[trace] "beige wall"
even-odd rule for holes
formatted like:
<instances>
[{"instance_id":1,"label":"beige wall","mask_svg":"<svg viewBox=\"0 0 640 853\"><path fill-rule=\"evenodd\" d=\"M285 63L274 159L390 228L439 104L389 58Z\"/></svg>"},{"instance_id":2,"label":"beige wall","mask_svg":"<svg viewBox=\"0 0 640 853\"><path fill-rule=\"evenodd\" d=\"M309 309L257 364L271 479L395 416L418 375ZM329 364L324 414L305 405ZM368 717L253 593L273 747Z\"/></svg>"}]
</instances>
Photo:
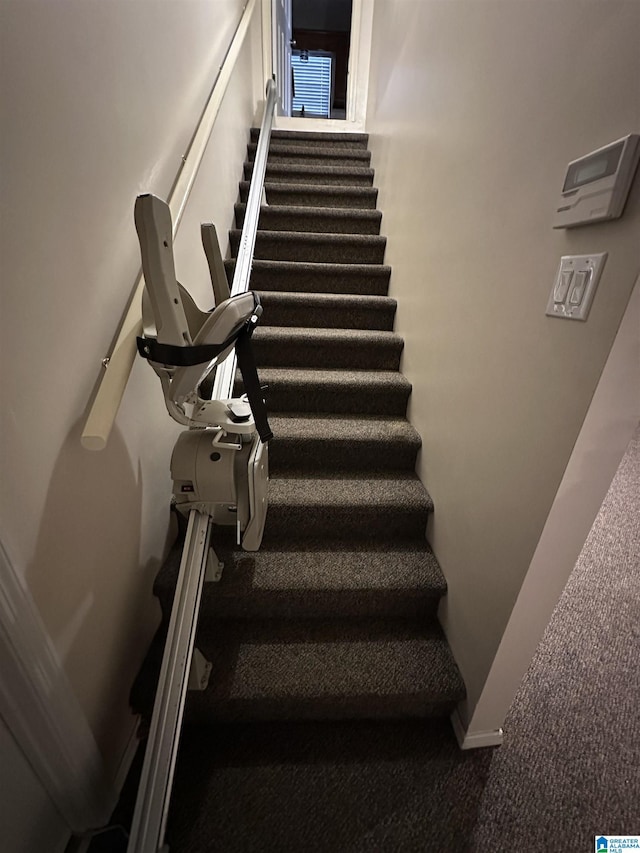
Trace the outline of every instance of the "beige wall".
<instances>
[{"instance_id":1,"label":"beige wall","mask_svg":"<svg viewBox=\"0 0 640 853\"><path fill-rule=\"evenodd\" d=\"M107 448L102 454L81 450L79 436L103 357L108 352L140 265L132 212L136 194L149 191L166 198L240 16L243 0L75 0L6 2L0 3L2 104L1 349L1 534L15 567L23 574L112 772L118 764L133 721L128 710L128 691L159 618L151 587L168 543L170 484L167 467L177 428L166 415L158 380L143 361L137 361ZM261 76L259 5L252 32L247 38L179 234L176 252L179 276L206 308L212 303L199 238L199 221L216 221L225 249L248 132L256 106L254 71Z\"/></svg>"},{"instance_id":2,"label":"beige wall","mask_svg":"<svg viewBox=\"0 0 640 853\"><path fill-rule=\"evenodd\" d=\"M502 726L508 710L573 569L581 554L590 531L625 453L640 424L640 279L639 275L562 479L482 692L469 727L473 731L491 731Z\"/></svg>"},{"instance_id":3,"label":"beige wall","mask_svg":"<svg viewBox=\"0 0 640 853\"><path fill-rule=\"evenodd\" d=\"M551 230L552 214L568 161L629 132L640 132L640 5L635 0L603 2L493 0L448 2L431 0L375 0L368 124L388 250L387 259L393 266L391 294L400 300L396 328L406 339L403 369L414 386L409 415L424 439L418 470L436 502L429 535L450 587L441 618L467 684L471 708L475 705L539 538L640 268L640 180L636 180L623 220L568 232ZM609 251L607 264L587 324L545 318L546 303L561 254Z\"/></svg>"},{"instance_id":4,"label":"beige wall","mask_svg":"<svg viewBox=\"0 0 640 853\"><path fill-rule=\"evenodd\" d=\"M2 805L0 809L0 830L3 850L7 853L41 853L46 850L50 853L61 853L65 850L69 837L69 831L27 760L0 717L0 737L1 773L3 778L2 795Z\"/></svg>"}]
</instances>

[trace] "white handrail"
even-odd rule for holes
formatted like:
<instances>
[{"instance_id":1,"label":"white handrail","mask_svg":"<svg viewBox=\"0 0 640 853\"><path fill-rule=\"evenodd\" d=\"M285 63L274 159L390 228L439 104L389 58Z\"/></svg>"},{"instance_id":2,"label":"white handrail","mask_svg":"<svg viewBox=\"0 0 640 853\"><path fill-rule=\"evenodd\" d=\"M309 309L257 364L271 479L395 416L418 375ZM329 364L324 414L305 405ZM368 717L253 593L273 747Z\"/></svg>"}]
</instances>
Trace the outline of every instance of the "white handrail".
<instances>
[{"instance_id":1,"label":"white handrail","mask_svg":"<svg viewBox=\"0 0 640 853\"><path fill-rule=\"evenodd\" d=\"M233 297L248 290L253 260L269 147L277 93L274 79L270 79L266 86L266 103L256 149L250 186L246 206L243 226L237 254L234 275L230 292ZM222 364L217 367L212 399L230 399L233 395L233 387L236 371L237 358L234 348Z\"/></svg>"},{"instance_id":2,"label":"white handrail","mask_svg":"<svg viewBox=\"0 0 640 853\"><path fill-rule=\"evenodd\" d=\"M109 357L103 360L103 373L81 436L81 444L85 449L97 451L105 448L123 396L137 354L136 339L142 332L142 295L145 284L141 269L136 279L134 295L122 321L117 339ZM187 152L184 156L168 200L173 222L173 233L174 239L197 175L223 99L247 32L256 6L256 0L248 0L217 76L208 100Z\"/></svg>"}]
</instances>

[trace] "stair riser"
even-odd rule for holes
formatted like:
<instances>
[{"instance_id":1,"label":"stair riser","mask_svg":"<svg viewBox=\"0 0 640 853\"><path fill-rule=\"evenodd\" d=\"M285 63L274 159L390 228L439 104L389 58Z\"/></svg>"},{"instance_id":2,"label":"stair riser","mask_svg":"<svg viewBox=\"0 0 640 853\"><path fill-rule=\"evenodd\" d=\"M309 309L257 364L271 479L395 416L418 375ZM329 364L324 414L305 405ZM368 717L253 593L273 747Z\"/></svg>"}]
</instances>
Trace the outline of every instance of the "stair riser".
<instances>
[{"instance_id":1,"label":"stair riser","mask_svg":"<svg viewBox=\"0 0 640 853\"><path fill-rule=\"evenodd\" d=\"M290 238L286 236L279 236L272 232L258 232L255 247L254 258L259 259L281 261L296 261L314 263L324 263L383 264L386 241L383 237L361 237L360 241L356 240L328 238L321 240L306 240L303 236ZM237 254L240 234L234 230L230 235L231 249L234 258Z\"/></svg>"},{"instance_id":2,"label":"stair riser","mask_svg":"<svg viewBox=\"0 0 640 853\"><path fill-rule=\"evenodd\" d=\"M370 274L357 273L352 275L344 273L333 275L320 273L312 273L296 272L290 270L272 273L254 269L251 278L251 289L285 293L290 292L326 293L360 295L387 296L389 288L389 276L384 274L377 274L374 269Z\"/></svg>"},{"instance_id":3,"label":"stair riser","mask_svg":"<svg viewBox=\"0 0 640 853\"><path fill-rule=\"evenodd\" d=\"M314 472L335 471L368 471L386 472L415 470L416 461L419 444L413 444L396 442L391 445L384 445L380 442L332 442L329 436L326 440L289 440L280 438L276 435L270 445L269 454L270 471L274 474L296 471Z\"/></svg>"},{"instance_id":4,"label":"stair riser","mask_svg":"<svg viewBox=\"0 0 640 853\"><path fill-rule=\"evenodd\" d=\"M366 151L368 144L368 136L364 134L308 134L274 130L271 134L271 143L286 144L294 145L298 147L309 147L316 148L320 146L332 149L361 149ZM251 143L257 143L260 132L256 129L251 129Z\"/></svg>"},{"instance_id":5,"label":"stair riser","mask_svg":"<svg viewBox=\"0 0 640 853\"><path fill-rule=\"evenodd\" d=\"M411 619L419 618L426 621L435 619L441 596L425 594L417 590L358 590L357 594L336 590L286 590L262 591L241 596L219 596L215 584L204 584L200 611L203 619L229 620L246 619ZM164 620L169 623L173 600L171 596L161 595L159 601Z\"/></svg>"},{"instance_id":6,"label":"stair riser","mask_svg":"<svg viewBox=\"0 0 640 853\"><path fill-rule=\"evenodd\" d=\"M339 271L321 268L271 267L266 269L254 264L251 276L250 287L255 290L286 293L290 292L323 293L386 296L389 288L390 269L371 265L368 269L354 268L344 268ZM235 260L225 261L228 279L232 282L235 266Z\"/></svg>"},{"instance_id":7,"label":"stair riser","mask_svg":"<svg viewBox=\"0 0 640 853\"><path fill-rule=\"evenodd\" d=\"M457 702L448 701L436 702L414 696L395 696L381 697L372 695L357 697L315 697L311 699L263 700L229 700L223 703L207 702L206 693L189 695L184 720L188 724L205 724L214 721L277 721L381 719L433 718L447 716L453 711Z\"/></svg>"},{"instance_id":8,"label":"stair riser","mask_svg":"<svg viewBox=\"0 0 640 853\"><path fill-rule=\"evenodd\" d=\"M370 168L370 153L364 150L360 151L351 149L326 149L320 150L310 147L287 146L287 150L280 150L272 145L270 149L267 161L268 165L284 165L288 166L305 165L323 166L327 165L343 167ZM255 147L249 146L247 158L248 163L255 162Z\"/></svg>"},{"instance_id":9,"label":"stair riser","mask_svg":"<svg viewBox=\"0 0 640 853\"><path fill-rule=\"evenodd\" d=\"M355 414L401 416L405 415L410 391L404 387L396 388L356 389L352 388L314 387L307 384L288 383L284 384L271 383L267 395L267 404L269 412L296 413L310 413ZM234 389L234 394L243 393L242 383L237 382Z\"/></svg>"},{"instance_id":10,"label":"stair riser","mask_svg":"<svg viewBox=\"0 0 640 853\"><path fill-rule=\"evenodd\" d=\"M260 325L279 327L297 327L393 331L396 306L388 305L376 309L365 307L352 306L344 307L325 307L321 311L305 309L304 305L294 304L272 303L269 299L271 292L259 292L264 311Z\"/></svg>"},{"instance_id":11,"label":"stair riser","mask_svg":"<svg viewBox=\"0 0 640 853\"><path fill-rule=\"evenodd\" d=\"M364 187L335 187L333 192L325 188L320 187L314 188L312 184L305 185L304 189L298 189L296 185L278 184L270 184L265 187L267 203L273 206L286 205L320 207L360 210L375 210L377 202L377 190ZM240 197L242 202L246 203L248 196L249 186L248 182L242 182L240 186Z\"/></svg>"},{"instance_id":12,"label":"stair riser","mask_svg":"<svg viewBox=\"0 0 640 853\"><path fill-rule=\"evenodd\" d=\"M268 510L263 543L267 545L289 540L293 534L297 540L312 539L342 539L354 542L378 542L399 539L417 538L425 533L428 512L421 507L404 509L369 506L346 509L341 506L325 506L312 511L308 506L284 506L271 504Z\"/></svg>"},{"instance_id":13,"label":"stair riser","mask_svg":"<svg viewBox=\"0 0 640 853\"><path fill-rule=\"evenodd\" d=\"M358 591L357 595L337 590L311 591L307 590L263 591L256 595L239 597L216 596L215 589L210 590L210 585L204 585L201 609L204 618L227 619L284 619L383 618L387 619L422 618L426 620L435 618L440 597L434 596L428 597L416 591L394 590ZM168 619L171 605L166 611Z\"/></svg>"},{"instance_id":14,"label":"stair riser","mask_svg":"<svg viewBox=\"0 0 640 853\"><path fill-rule=\"evenodd\" d=\"M323 166L328 165L339 167L370 168L370 156L362 157L342 151L339 153L327 152L319 154L306 153L302 149L300 153L289 153L269 152L268 165L280 165L288 167L299 165ZM253 155L249 154L247 162L253 162Z\"/></svg>"},{"instance_id":15,"label":"stair riser","mask_svg":"<svg viewBox=\"0 0 640 853\"><path fill-rule=\"evenodd\" d=\"M319 185L373 187L373 170L361 169L338 169L332 170L326 167L313 167L306 170L302 168L298 169L290 166L267 166L265 180L270 183L291 183ZM244 168L244 177L246 181L251 179L253 164L245 163Z\"/></svg>"},{"instance_id":16,"label":"stair riser","mask_svg":"<svg viewBox=\"0 0 640 853\"><path fill-rule=\"evenodd\" d=\"M357 195L349 195L346 191L342 195L323 193L306 194L295 191L280 191L272 189L266 193L268 204L275 206L280 205L311 206L346 209L376 210L377 194Z\"/></svg>"},{"instance_id":17,"label":"stair riser","mask_svg":"<svg viewBox=\"0 0 640 853\"><path fill-rule=\"evenodd\" d=\"M316 341L309 339L303 343L298 340L288 343L282 340L264 340L255 335L253 341L253 346L256 362L259 367L311 368L366 370L398 370L403 345L396 337L389 345L359 345L357 341L350 341L340 345L329 345L324 341Z\"/></svg>"},{"instance_id":18,"label":"stair riser","mask_svg":"<svg viewBox=\"0 0 640 853\"><path fill-rule=\"evenodd\" d=\"M339 216L318 212L318 209L293 212L276 208L261 209L258 228L262 230L281 231L375 235L380 235L381 215L374 215L360 216L356 213L352 214L341 211ZM236 227L241 229L244 223L245 213L245 205L236 205L235 212Z\"/></svg>"}]
</instances>

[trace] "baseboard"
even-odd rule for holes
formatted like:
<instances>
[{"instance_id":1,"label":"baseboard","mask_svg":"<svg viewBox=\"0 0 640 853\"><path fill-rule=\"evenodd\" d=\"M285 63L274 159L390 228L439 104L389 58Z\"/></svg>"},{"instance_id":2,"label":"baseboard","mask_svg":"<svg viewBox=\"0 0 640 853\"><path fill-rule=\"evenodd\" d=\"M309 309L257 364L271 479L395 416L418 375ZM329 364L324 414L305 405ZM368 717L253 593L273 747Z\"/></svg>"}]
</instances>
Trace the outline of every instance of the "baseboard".
<instances>
[{"instance_id":1,"label":"baseboard","mask_svg":"<svg viewBox=\"0 0 640 853\"><path fill-rule=\"evenodd\" d=\"M278 116L274 116L273 130L303 131L308 132L351 133L365 133L364 125L362 121L352 121L345 119L313 119L296 117Z\"/></svg>"},{"instance_id":2,"label":"baseboard","mask_svg":"<svg viewBox=\"0 0 640 853\"><path fill-rule=\"evenodd\" d=\"M134 722L129 736L113 782L113 788L118 798L123 789L140 743L138 732L140 718L138 714L134 718ZM63 853L88 853L94 838L103 837L108 833L117 831L118 827L106 823L103 827L77 835L71 837ZM119 846L113 849L120 849Z\"/></svg>"},{"instance_id":3,"label":"baseboard","mask_svg":"<svg viewBox=\"0 0 640 853\"><path fill-rule=\"evenodd\" d=\"M482 731L469 733L465 728L457 708L451 713L451 721L460 749L465 750L498 746L502 744L503 740L503 729Z\"/></svg>"},{"instance_id":4,"label":"baseboard","mask_svg":"<svg viewBox=\"0 0 640 853\"><path fill-rule=\"evenodd\" d=\"M140 721L139 715L134 718L134 722L113 783L117 794L120 795L132 765L140 743L138 732Z\"/></svg>"}]
</instances>

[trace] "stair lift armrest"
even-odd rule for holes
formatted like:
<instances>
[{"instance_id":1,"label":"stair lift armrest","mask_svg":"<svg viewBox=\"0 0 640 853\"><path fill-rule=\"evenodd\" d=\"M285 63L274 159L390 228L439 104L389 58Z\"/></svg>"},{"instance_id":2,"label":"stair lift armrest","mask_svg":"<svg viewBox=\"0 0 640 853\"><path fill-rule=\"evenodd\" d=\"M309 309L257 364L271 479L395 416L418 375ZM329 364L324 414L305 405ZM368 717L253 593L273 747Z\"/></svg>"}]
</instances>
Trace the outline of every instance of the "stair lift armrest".
<instances>
[{"instance_id":1,"label":"stair lift armrest","mask_svg":"<svg viewBox=\"0 0 640 853\"><path fill-rule=\"evenodd\" d=\"M205 223L201 225L201 237L203 246L207 260L214 294L214 300L216 306L220 305L225 301L230 298L230 290L217 236L215 225L212 223Z\"/></svg>"}]
</instances>

